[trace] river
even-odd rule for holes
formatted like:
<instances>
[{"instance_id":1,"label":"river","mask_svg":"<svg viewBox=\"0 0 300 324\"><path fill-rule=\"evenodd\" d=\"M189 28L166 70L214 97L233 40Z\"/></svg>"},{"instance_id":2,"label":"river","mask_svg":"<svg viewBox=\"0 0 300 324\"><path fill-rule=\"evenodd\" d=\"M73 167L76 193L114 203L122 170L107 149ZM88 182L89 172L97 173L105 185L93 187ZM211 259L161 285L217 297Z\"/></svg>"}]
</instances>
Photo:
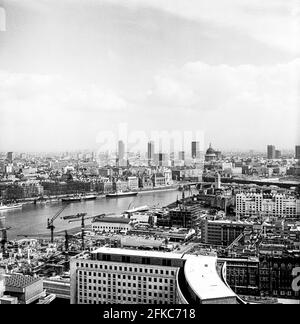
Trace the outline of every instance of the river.
<instances>
[{"instance_id":1,"label":"river","mask_svg":"<svg viewBox=\"0 0 300 324\"><path fill-rule=\"evenodd\" d=\"M80 221L72 223L61 219L62 216L80 213L87 213L87 216L94 216L105 213L114 213L117 215L130 208L148 205L150 207L154 206L159 207L163 207L173 202L182 194L176 190L170 190L166 191L145 192L140 193L135 197L127 197L114 199L100 198L94 200L82 202L72 203L67 207L55 222L55 232L70 229L81 225ZM0 227L11 227L8 232L8 237L10 240L19 239L23 235L29 235L46 234L50 232L47 229L47 219L52 217L59 211L62 206L62 202L57 202L55 203L39 204L35 205L33 204L23 205L23 208L19 210L14 210L0 211ZM91 223L88 219L86 223L87 224Z\"/></svg>"}]
</instances>

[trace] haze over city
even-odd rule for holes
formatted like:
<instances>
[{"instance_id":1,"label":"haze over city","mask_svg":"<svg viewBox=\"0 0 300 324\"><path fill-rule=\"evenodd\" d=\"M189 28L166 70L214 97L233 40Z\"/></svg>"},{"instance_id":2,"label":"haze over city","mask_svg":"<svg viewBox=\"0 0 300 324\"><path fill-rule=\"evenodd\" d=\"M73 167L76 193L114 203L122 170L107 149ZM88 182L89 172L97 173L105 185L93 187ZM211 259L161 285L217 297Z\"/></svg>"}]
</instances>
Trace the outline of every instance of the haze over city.
<instances>
[{"instance_id":1,"label":"haze over city","mask_svg":"<svg viewBox=\"0 0 300 324\"><path fill-rule=\"evenodd\" d=\"M206 144L212 142L214 146L223 149L239 148L265 150L266 144L273 144L283 149L292 149L299 139L299 104L300 46L298 38L299 28L299 2L290 0L270 0L262 2L257 0L209 0L201 1L95 0L80 1L36 0L21 1L13 0L0 0L0 4L6 11L6 31L0 32L0 149L4 151L57 151L97 147L97 137L101 131L115 131L121 123L127 123L130 130L161 131L171 131L200 130L204 132Z\"/></svg>"}]
</instances>

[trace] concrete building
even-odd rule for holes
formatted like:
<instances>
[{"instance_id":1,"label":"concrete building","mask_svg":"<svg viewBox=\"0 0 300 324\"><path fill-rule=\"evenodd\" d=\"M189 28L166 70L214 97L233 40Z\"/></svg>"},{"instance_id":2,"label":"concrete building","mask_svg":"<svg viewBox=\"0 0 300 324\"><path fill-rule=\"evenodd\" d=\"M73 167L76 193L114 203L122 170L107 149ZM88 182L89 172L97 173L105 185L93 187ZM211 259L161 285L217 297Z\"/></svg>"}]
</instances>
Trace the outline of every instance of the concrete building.
<instances>
[{"instance_id":1,"label":"concrete building","mask_svg":"<svg viewBox=\"0 0 300 324\"><path fill-rule=\"evenodd\" d=\"M265 219L269 218L274 219L278 218L299 219L300 217L300 200L293 196L283 194L279 194L269 195L261 193L241 193L236 195L236 211L237 217L245 217L256 216Z\"/></svg>"},{"instance_id":2,"label":"concrete building","mask_svg":"<svg viewBox=\"0 0 300 324\"><path fill-rule=\"evenodd\" d=\"M5 294L9 296L17 298L19 304L30 304L36 301L42 297L45 297L45 293L43 289L43 280L40 278L35 278L30 276L26 276L17 274L7 275L5 279Z\"/></svg>"},{"instance_id":3,"label":"concrete building","mask_svg":"<svg viewBox=\"0 0 300 324\"><path fill-rule=\"evenodd\" d=\"M98 217L93 221L92 226L92 230L95 232L115 232L113 233L125 232L129 231L131 229L130 220L130 219L122 217Z\"/></svg>"},{"instance_id":4,"label":"concrete building","mask_svg":"<svg viewBox=\"0 0 300 324\"><path fill-rule=\"evenodd\" d=\"M193 159L199 159L201 158L200 143L195 141L191 143L191 155Z\"/></svg>"},{"instance_id":5,"label":"concrete building","mask_svg":"<svg viewBox=\"0 0 300 324\"><path fill-rule=\"evenodd\" d=\"M148 162L152 162L154 160L155 150L155 143L153 141L149 141L151 142L148 142L147 153Z\"/></svg>"},{"instance_id":6,"label":"concrete building","mask_svg":"<svg viewBox=\"0 0 300 324\"><path fill-rule=\"evenodd\" d=\"M179 151L178 155L178 159L181 161L185 161L185 151Z\"/></svg>"},{"instance_id":7,"label":"concrete building","mask_svg":"<svg viewBox=\"0 0 300 324\"><path fill-rule=\"evenodd\" d=\"M12 163L14 159L14 153L12 152L7 152L6 161L7 159L8 163Z\"/></svg>"},{"instance_id":8,"label":"concrete building","mask_svg":"<svg viewBox=\"0 0 300 324\"><path fill-rule=\"evenodd\" d=\"M267 157L270 161L271 160L276 158L276 149L274 145L268 145L267 150Z\"/></svg>"},{"instance_id":9,"label":"concrete building","mask_svg":"<svg viewBox=\"0 0 300 324\"><path fill-rule=\"evenodd\" d=\"M83 254L72 259L70 268L71 282L71 304L192 304L196 305L205 304L234 304L238 301L235 293L222 281L217 272L216 268L217 258L210 256L200 256L158 252L107 248L100 248L89 254Z\"/></svg>"},{"instance_id":10,"label":"concrete building","mask_svg":"<svg viewBox=\"0 0 300 324\"><path fill-rule=\"evenodd\" d=\"M128 189L132 191L138 190L139 188L139 181L138 177L128 177L127 182L128 180Z\"/></svg>"},{"instance_id":11,"label":"concrete building","mask_svg":"<svg viewBox=\"0 0 300 324\"><path fill-rule=\"evenodd\" d=\"M194 228L199 217L202 213L202 208L200 204L198 203L186 203L183 205L179 205L178 207L170 209L169 213L170 225L172 226L184 228Z\"/></svg>"},{"instance_id":12,"label":"concrete building","mask_svg":"<svg viewBox=\"0 0 300 324\"><path fill-rule=\"evenodd\" d=\"M295 159L300 160L300 145L296 145L298 146L295 146Z\"/></svg>"},{"instance_id":13,"label":"concrete building","mask_svg":"<svg viewBox=\"0 0 300 324\"><path fill-rule=\"evenodd\" d=\"M161 166L169 166L169 161L170 163L168 156L168 154L162 153L157 153L159 154L154 154L154 160L156 165Z\"/></svg>"},{"instance_id":14,"label":"concrete building","mask_svg":"<svg viewBox=\"0 0 300 324\"><path fill-rule=\"evenodd\" d=\"M222 220L204 220L201 225L201 239L202 243L219 246L228 246L237 238L244 233L245 229L253 228L253 223L247 222L238 221Z\"/></svg>"},{"instance_id":15,"label":"concrete building","mask_svg":"<svg viewBox=\"0 0 300 324\"><path fill-rule=\"evenodd\" d=\"M282 155L280 150L275 150L275 159L281 159L281 157Z\"/></svg>"},{"instance_id":16,"label":"concrete building","mask_svg":"<svg viewBox=\"0 0 300 324\"><path fill-rule=\"evenodd\" d=\"M58 300L59 299L70 300L70 281L69 279L55 278L47 278L43 280L43 287L46 291L47 294L54 294Z\"/></svg>"}]
</instances>

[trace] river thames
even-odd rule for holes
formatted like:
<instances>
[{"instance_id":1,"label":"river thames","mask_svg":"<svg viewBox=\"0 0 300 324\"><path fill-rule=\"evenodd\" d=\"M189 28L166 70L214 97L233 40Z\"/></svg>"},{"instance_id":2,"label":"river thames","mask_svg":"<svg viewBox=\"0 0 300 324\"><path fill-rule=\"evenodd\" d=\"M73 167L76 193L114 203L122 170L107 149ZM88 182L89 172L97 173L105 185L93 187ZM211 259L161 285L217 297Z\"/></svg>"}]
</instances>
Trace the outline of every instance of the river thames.
<instances>
[{"instance_id":1,"label":"river thames","mask_svg":"<svg viewBox=\"0 0 300 324\"><path fill-rule=\"evenodd\" d=\"M67 207L54 223L56 232L64 230L68 230L81 225L80 221L71 223L60 218L63 216L81 213L87 213L87 217L94 216L105 213L107 214L112 213L119 215L127 209L146 205L150 207L163 207L175 201L177 197L181 198L181 192L174 190L169 190L167 191L145 192L140 193L135 197L127 197L114 199L100 198L93 200L84 202L72 203ZM23 209L17 210L0 211L0 227L11 227L8 233L8 239L12 240L22 238L22 235L26 236L42 234L48 234L50 230L47 230L47 219L52 217L59 211L62 206L62 202L57 202L53 203L39 204L35 205L33 204L23 205ZM86 225L90 224L90 220L86 220Z\"/></svg>"}]
</instances>

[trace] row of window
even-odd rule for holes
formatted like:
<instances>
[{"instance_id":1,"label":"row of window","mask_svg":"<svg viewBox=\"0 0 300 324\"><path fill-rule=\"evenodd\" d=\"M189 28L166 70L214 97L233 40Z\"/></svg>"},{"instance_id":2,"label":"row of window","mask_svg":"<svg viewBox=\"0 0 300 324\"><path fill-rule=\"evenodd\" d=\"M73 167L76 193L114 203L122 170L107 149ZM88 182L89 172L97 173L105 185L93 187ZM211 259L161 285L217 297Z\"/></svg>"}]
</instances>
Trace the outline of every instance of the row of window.
<instances>
[{"instance_id":1,"label":"row of window","mask_svg":"<svg viewBox=\"0 0 300 324\"><path fill-rule=\"evenodd\" d=\"M129 288L134 288L152 290L164 290L166 291L171 290L169 291L175 290L175 286L152 285L147 284L149 285L143 284L145 285L138 284L132 283L134 284L128 283L127 286L124 282L123 285L119 282L116 284L112 286L114 287L118 287ZM85 283L79 282L79 289L92 290L103 291L107 291L105 290L111 291L110 287L93 286L89 286ZM103 280L102 285L106 285L106 284L105 280L104 282ZM108 285L111 286L111 282L108 282ZM116 292L116 289L114 288L112 291ZM101 280L100 283L98 284L101 284ZM120 291L120 289L117 290Z\"/></svg>"},{"instance_id":2,"label":"row of window","mask_svg":"<svg viewBox=\"0 0 300 324\"><path fill-rule=\"evenodd\" d=\"M149 299L133 298L131 299L133 300L123 300L123 299L111 300L107 301L104 297L105 301L89 300L84 299L80 298L78 303L81 304L111 304L115 303L122 304L122 301L124 302L123 303L126 302L126 304L132 303L145 304L170 304L174 303L174 301L162 300L158 300L154 299L154 300Z\"/></svg>"},{"instance_id":3,"label":"row of window","mask_svg":"<svg viewBox=\"0 0 300 324\"><path fill-rule=\"evenodd\" d=\"M79 295L78 293L79 298L87 298L106 299L111 299L126 300L131 301L128 299L133 299L139 297L144 296L144 298L148 297L161 298L169 299L169 300L174 298L174 295L158 293L146 292L142 294L140 293L142 292L134 293L129 293L125 291L118 293L121 294L121 293L124 295L106 295L106 293L102 294L103 293L85 293L81 291L79 291Z\"/></svg>"},{"instance_id":4,"label":"row of window","mask_svg":"<svg viewBox=\"0 0 300 324\"><path fill-rule=\"evenodd\" d=\"M77 263L77 267L86 268L115 271L141 273L151 274L164 275L170 275L174 276L176 271L172 270L162 270L161 268L160 270L156 269L139 267L141 268L134 267L136 268L124 266L116 266L99 264ZM92 271L88 272L90 276L92 275ZM145 258L145 262L147 262L147 258ZM94 272L95 277L96 276L96 272ZM171 260L167 260L165 261L169 261ZM146 263L144 264L148 264L150 263Z\"/></svg>"},{"instance_id":5,"label":"row of window","mask_svg":"<svg viewBox=\"0 0 300 324\"><path fill-rule=\"evenodd\" d=\"M168 278L160 278L148 276L143 276L123 275L119 275L107 273L95 273L87 275L88 274L82 271L79 271L79 280L85 279L84 280L84 281L89 280L91 283L93 279L96 284L96 278L107 278L108 280L112 279L127 280L127 281L132 280L137 281L135 280L144 281L164 283L168 283L173 284L175 280Z\"/></svg>"}]
</instances>

